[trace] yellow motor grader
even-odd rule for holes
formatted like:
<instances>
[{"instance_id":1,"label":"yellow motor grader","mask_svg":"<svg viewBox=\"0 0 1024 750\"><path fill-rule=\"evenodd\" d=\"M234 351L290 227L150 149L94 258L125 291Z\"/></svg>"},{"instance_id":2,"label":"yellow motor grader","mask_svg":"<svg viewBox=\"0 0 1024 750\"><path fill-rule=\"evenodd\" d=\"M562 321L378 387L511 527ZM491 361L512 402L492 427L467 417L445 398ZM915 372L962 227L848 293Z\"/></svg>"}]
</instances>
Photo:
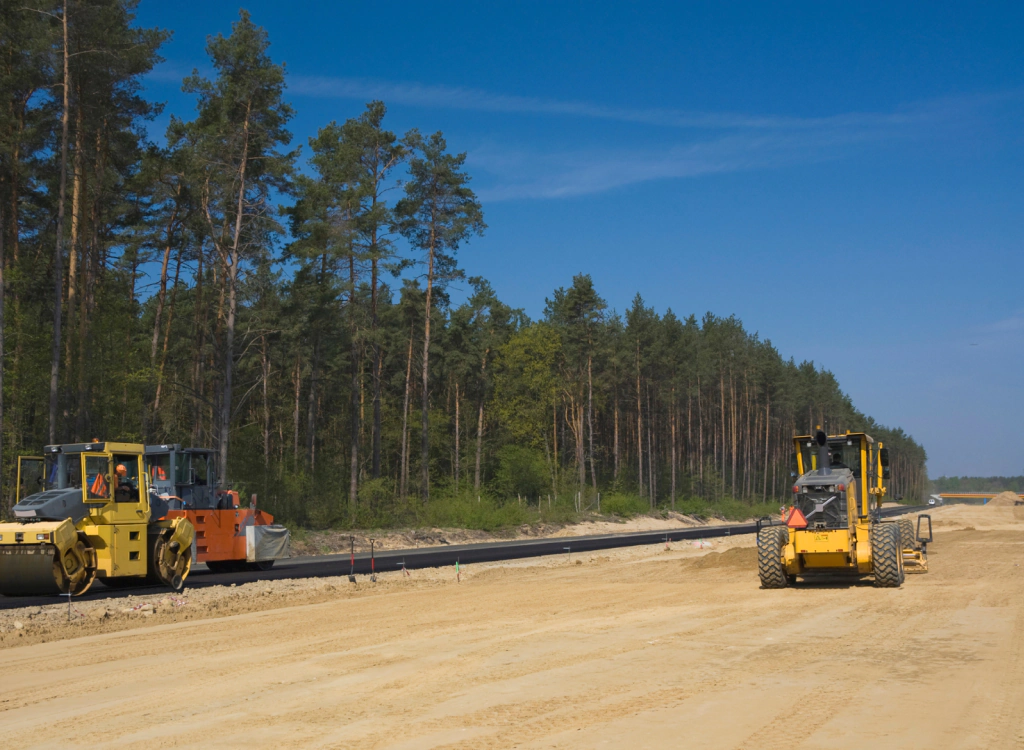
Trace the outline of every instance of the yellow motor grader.
<instances>
[{"instance_id":1,"label":"yellow motor grader","mask_svg":"<svg viewBox=\"0 0 1024 750\"><path fill-rule=\"evenodd\" d=\"M62 594L78 595L87 591L97 577L109 586L136 584L148 579L180 591L191 567L194 529L186 518L162 519L153 517L149 483L144 464L145 447L139 443L95 442L45 446L43 457L19 457L17 502L13 509L15 521L0 524L0 595Z\"/></svg>"},{"instance_id":2,"label":"yellow motor grader","mask_svg":"<svg viewBox=\"0 0 1024 750\"><path fill-rule=\"evenodd\" d=\"M903 584L905 572L927 572L927 543L931 541L930 516L919 516L917 530L909 519L883 520L878 513L887 491L884 481L890 478L888 450L867 434L850 432L829 437L819 428L815 436L795 436L793 503L784 517L786 525L763 527L758 534L758 566L760 580L763 588L782 588L796 581L797 577L810 578L819 575L873 576L876 587L898 587ZM927 537L923 536L921 522L928 520Z\"/></svg>"}]
</instances>

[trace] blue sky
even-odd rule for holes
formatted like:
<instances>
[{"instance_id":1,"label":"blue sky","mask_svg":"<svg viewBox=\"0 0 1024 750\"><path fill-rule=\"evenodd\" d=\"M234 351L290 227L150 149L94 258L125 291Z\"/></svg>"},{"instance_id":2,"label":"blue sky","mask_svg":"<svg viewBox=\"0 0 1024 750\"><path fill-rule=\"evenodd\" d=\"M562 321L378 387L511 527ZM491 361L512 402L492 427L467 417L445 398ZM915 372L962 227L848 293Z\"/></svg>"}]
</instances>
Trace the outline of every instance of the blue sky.
<instances>
[{"instance_id":1,"label":"blue sky","mask_svg":"<svg viewBox=\"0 0 1024 750\"><path fill-rule=\"evenodd\" d=\"M856 3L415 3L359 4L247 2L254 21L269 30L273 59L287 63L295 142L301 144L325 123L358 115L365 102L378 97L388 104L391 130L444 131L451 149L465 151L489 229L459 253L466 272L490 278L502 299L539 316L546 296L581 270L590 274L610 305L622 311L637 291L660 312L735 314L786 355L832 369L857 406L883 423L903 427L929 450L929 474L1024 474L1019 428L1024 422L1024 88L1024 3ZM147 96L167 102L167 113L151 127L159 136L170 113L190 118L193 103L179 92L181 78L197 66L207 70L206 35L230 30L238 2L166 3L144 0L137 20L175 31L161 66L147 79ZM814 316L824 305L831 311L820 326Z\"/></svg>"}]
</instances>

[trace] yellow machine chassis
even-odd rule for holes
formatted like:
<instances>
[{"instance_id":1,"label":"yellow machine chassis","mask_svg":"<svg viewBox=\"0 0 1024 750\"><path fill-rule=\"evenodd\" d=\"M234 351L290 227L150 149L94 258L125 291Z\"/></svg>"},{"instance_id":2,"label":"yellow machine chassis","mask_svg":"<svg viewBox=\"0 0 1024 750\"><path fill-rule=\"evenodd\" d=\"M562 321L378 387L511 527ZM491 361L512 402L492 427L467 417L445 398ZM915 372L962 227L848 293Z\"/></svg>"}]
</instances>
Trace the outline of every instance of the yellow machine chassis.
<instances>
[{"instance_id":1,"label":"yellow machine chassis","mask_svg":"<svg viewBox=\"0 0 1024 750\"><path fill-rule=\"evenodd\" d=\"M180 590L190 571L194 530L187 518L164 519L150 523L149 486L143 462L144 446L130 443L95 443L67 453L68 460L79 453L82 496L89 513L75 526L71 520L0 523L0 594L85 593L97 577L109 583L149 578ZM134 476L138 478L137 499L133 502L117 502L114 491L114 456L123 462L130 457L136 464ZM87 487L86 457L106 459L106 495L94 496ZM19 493L21 485L21 462L19 458L18 479Z\"/></svg>"},{"instance_id":2,"label":"yellow machine chassis","mask_svg":"<svg viewBox=\"0 0 1024 750\"><path fill-rule=\"evenodd\" d=\"M888 476L882 442L876 443L867 433L848 432L842 435L829 436L829 441L844 440L848 446L855 445L860 457L858 470L851 470L855 477L847 489L847 527L838 529L790 528L771 537L777 541L782 570L772 579L774 588L800 576L822 574L875 575L877 584L879 574L872 552L872 534L883 534L882 539L888 539L890 553L890 569L898 574L895 578L890 571L889 580L902 580L903 572L927 572L926 549L903 530L902 522L882 521L873 518L888 492L883 480ZM797 475L801 476L818 468L814 437L805 435L794 437ZM891 528L900 523L895 536ZM765 586L770 584L762 577Z\"/></svg>"}]
</instances>

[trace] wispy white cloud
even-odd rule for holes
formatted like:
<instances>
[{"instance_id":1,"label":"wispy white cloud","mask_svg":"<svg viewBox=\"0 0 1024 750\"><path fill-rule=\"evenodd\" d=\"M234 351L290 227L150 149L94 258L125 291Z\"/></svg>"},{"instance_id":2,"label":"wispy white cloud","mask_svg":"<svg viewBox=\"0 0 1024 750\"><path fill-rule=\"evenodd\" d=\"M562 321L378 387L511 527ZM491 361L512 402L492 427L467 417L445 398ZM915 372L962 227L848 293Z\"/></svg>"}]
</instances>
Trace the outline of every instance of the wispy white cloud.
<instances>
[{"instance_id":1,"label":"wispy white cloud","mask_svg":"<svg viewBox=\"0 0 1024 750\"><path fill-rule=\"evenodd\" d=\"M347 99L362 102L379 99L393 105L492 113L583 118L664 128L665 146L634 150L599 147L569 151L545 151L541 148L487 144L469 149L469 158L479 179L478 194L488 201L579 196L655 180L685 178L841 158L851 153L856 144L889 141L925 132L944 123L965 121L967 114L1001 98L1021 99L1021 92L934 100L904 107L892 112L854 112L815 117L803 117L713 112L691 112L672 108L618 107L579 100L565 100L497 93L468 87L341 77L289 74L289 94L294 97ZM179 64L165 63L148 75L156 81L179 81L192 71Z\"/></svg>"},{"instance_id":2,"label":"wispy white cloud","mask_svg":"<svg viewBox=\"0 0 1024 750\"><path fill-rule=\"evenodd\" d=\"M648 150L594 149L552 153L510 150L486 145L470 150L469 159L475 172L480 172L486 183L477 190L483 200L493 201L580 196L656 180L688 178L704 175L770 168L836 158L858 143L884 136L877 128L830 128L813 131L733 134L711 139Z\"/></svg>"},{"instance_id":3,"label":"wispy white cloud","mask_svg":"<svg viewBox=\"0 0 1024 750\"><path fill-rule=\"evenodd\" d=\"M1019 310L1007 317L978 327L978 332L986 334L1003 334L1024 332L1024 310Z\"/></svg>"},{"instance_id":4,"label":"wispy white cloud","mask_svg":"<svg viewBox=\"0 0 1024 750\"><path fill-rule=\"evenodd\" d=\"M477 192L487 201L578 196L654 180L683 178L839 158L849 153L854 144L890 140L922 132L939 123L953 120L984 103L986 97L935 100L881 113L852 112L819 117L802 117L686 111L669 108L615 107L578 100L562 100L496 93L465 87L338 77L290 75L289 93L302 97L335 98L363 101L374 99L405 106L512 114L573 117L657 126L668 129L669 144L647 150L617 150L613 147L556 152L508 146L480 146L470 149L469 158L482 179Z\"/></svg>"},{"instance_id":5,"label":"wispy white cloud","mask_svg":"<svg viewBox=\"0 0 1024 750\"><path fill-rule=\"evenodd\" d=\"M912 111L893 113L850 113L824 117L809 118L706 112L691 112L670 108L632 108L614 107L578 100L562 100L495 93L479 89L455 86L422 84L413 82L392 82L368 79L319 76L291 75L289 79L290 94L309 97L363 100L380 99L390 103L412 106L505 113L563 115L680 128L705 129L727 129L786 130L844 126L871 126L906 124L921 117L921 113Z\"/></svg>"}]
</instances>

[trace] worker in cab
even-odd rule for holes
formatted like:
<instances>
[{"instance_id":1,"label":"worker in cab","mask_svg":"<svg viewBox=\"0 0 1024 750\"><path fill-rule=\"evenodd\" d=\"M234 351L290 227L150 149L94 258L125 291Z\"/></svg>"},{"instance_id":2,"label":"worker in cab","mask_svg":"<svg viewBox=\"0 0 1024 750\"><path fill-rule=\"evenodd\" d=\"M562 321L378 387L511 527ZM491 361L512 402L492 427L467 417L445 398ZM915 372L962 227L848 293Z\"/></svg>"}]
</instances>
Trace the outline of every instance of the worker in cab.
<instances>
[{"instance_id":1,"label":"worker in cab","mask_svg":"<svg viewBox=\"0 0 1024 750\"><path fill-rule=\"evenodd\" d=\"M156 464L152 466L151 475L153 480L158 481L167 481L167 473L163 466Z\"/></svg>"},{"instance_id":2,"label":"worker in cab","mask_svg":"<svg viewBox=\"0 0 1024 750\"><path fill-rule=\"evenodd\" d=\"M129 477L127 467L123 464L118 464L115 469L117 485L115 493L115 498L116 502L137 502L138 496L137 489L131 477Z\"/></svg>"}]
</instances>

